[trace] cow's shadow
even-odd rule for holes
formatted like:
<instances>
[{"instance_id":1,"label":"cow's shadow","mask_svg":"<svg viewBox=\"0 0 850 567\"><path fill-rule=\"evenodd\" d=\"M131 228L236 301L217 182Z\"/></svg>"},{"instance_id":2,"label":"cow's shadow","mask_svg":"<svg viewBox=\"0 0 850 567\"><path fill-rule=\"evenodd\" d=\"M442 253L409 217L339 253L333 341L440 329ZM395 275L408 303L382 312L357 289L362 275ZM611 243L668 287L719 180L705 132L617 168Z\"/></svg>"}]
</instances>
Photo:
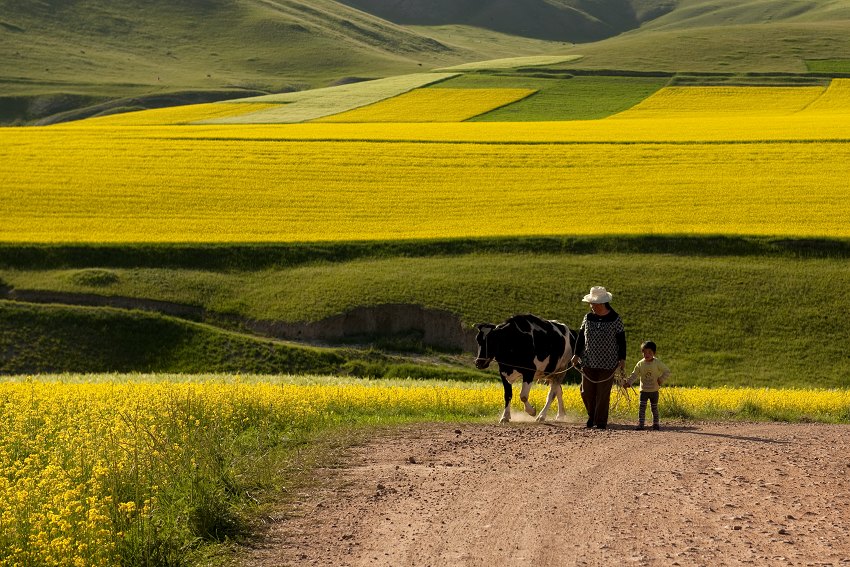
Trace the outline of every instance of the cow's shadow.
<instances>
[{"instance_id":1,"label":"cow's shadow","mask_svg":"<svg viewBox=\"0 0 850 567\"><path fill-rule=\"evenodd\" d=\"M678 423L663 425L660 431L653 431L649 425L644 430L640 431L635 430L635 424L617 423L608 423L606 430L613 431L633 432L637 435L646 434L658 435L667 432L682 433L743 441L778 444L790 444L790 441L763 437L720 433L705 431L698 425L693 425ZM583 423L575 422L554 422L547 421L541 425L552 427L577 428L591 432L599 431L596 429L586 429Z\"/></svg>"},{"instance_id":2,"label":"cow's shadow","mask_svg":"<svg viewBox=\"0 0 850 567\"><path fill-rule=\"evenodd\" d=\"M705 431L698 425L676 424L662 426L661 431L652 431L650 427L646 429L653 433L663 433L664 431L673 432L684 433L709 437L723 438L741 441L778 444L789 444L789 441L764 437L711 432ZM622 425L620 429L634 429L634 426ZM608 428L613 428L610 424Z\"/></svg>"}]
</instances>

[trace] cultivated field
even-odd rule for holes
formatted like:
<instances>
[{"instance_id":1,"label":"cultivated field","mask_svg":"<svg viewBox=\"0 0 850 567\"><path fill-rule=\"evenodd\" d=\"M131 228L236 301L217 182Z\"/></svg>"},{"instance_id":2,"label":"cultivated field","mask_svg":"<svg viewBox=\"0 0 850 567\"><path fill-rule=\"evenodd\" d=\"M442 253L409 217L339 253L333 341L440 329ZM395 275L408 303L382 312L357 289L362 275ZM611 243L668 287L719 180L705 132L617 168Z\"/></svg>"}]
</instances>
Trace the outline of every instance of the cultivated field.
<instances>
[{"instance_id":1,"label":"cultivated field","mask_svg":"<svg viewBox=\"0 0 850 567\"><path fill-rule=\"evenodd\" d=\"M510 104L532 95L536 91L525 89L420 89L368 106L316 120L318 122L360 122L367 123L400 122L404 123L417 122L460 122Z\"/></svg>"},{"instance_id":2,"label":"cultivated field","mask_svg":"<svg viewBox=\"0 0 850 567\"><path fill-rule=\"evenodd\" d=\"M850 206L850 199L841 189L850 172L847 138L850 102L845 81L837 80L827 89L733 89L702 87L663 89L632 110L607 120L550 123L356 124L317 124L246 126L98 126L99 119L71 126L5 131L0 146L0 157L6 165L1 178L10 198L0 204L0 240L11 242L294 242L551 235L634 234L713 234L830 237L850 237L841 212ZM734 99L739 110L728 117L709 109ZM586 210L585 203L608 202L609 208ZM739 117L748 100L758 110ZM482 215L500 222L481 222Z\"/></svg>"}]
</instances>

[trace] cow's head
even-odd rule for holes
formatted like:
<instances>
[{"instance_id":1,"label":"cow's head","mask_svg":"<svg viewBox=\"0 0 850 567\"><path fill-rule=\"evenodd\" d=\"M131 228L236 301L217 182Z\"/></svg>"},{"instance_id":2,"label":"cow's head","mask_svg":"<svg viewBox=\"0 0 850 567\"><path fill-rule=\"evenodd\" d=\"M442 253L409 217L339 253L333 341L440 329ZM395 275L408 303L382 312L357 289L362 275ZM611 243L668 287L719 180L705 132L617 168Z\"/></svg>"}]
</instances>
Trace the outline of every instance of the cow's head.
<instances>
[{"instance_id":1,"label":"cow's head","mask_svg":"<svg viewBox=\"0 0 850 567\"><path fill-rule=\"evenodd\" d=\"M475 362L476 367L480 369L487 368L495 356L495 344L490 339L491 334L496 327L496 325L489 323L476 324L478 331L476 338L478 347Z\"/></svg>"}]
</instances>

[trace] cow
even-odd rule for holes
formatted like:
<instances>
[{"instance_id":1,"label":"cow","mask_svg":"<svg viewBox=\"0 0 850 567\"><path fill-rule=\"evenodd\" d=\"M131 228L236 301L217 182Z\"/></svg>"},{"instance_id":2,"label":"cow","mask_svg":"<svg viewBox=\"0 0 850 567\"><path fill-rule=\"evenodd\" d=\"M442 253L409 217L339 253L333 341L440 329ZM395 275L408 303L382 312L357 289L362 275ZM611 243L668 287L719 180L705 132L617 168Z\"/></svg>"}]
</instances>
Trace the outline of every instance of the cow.
<instances>
[{"instance_id":1,"label":"cow","mask_svg":"<svg viewBox=\"0 0 850 567\"><path fill-rule=\"evenodd\" d=\"M556 397L558 401L557 419L563 419L565 415L562 391L562 385L572 357L577 334L564 324L554 320L545 320L531 314L520 314L511 317L501 324L483 323L475 325L478 330L476 338L478 346L475 364L478 369L486 369L494 359L498 362L500 375L504 389L505 407L500 419L501 424L511 420L510 403L513 396L512 385L522 378L520 398L528 414L534 416L537 410L529 403L528 398L532 382L536 379L549 382L549 392L545 406L537 417L538 422L545 421L547 412Z\"/></svg>"}]
</instances>

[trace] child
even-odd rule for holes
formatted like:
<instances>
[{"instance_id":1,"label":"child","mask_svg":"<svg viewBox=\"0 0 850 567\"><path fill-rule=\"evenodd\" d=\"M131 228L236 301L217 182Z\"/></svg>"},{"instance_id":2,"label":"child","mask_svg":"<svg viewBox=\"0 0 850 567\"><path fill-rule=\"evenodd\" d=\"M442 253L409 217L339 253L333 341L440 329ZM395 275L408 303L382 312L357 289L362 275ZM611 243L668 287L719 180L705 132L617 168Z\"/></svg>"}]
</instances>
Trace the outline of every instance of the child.
<instances>
[{"instance_id":1,"label":"child","mask_svg":"<svg viewBox=\"0 0 850 567\"><path fill-rule=\"evenodd\" d=\"M635 366L627 381L629 387L637 377L640 381L640 393L639 424L636 429L642 431L645 427L645 418L647 401L650 401L653 418L653 423L652 427L655 431L660 429L658 408L659 388L670 374L670 370L665 364L655 357L657 346L653 341L646 341L641 344L642 358Z\"/></svg>"}]
</instances>

